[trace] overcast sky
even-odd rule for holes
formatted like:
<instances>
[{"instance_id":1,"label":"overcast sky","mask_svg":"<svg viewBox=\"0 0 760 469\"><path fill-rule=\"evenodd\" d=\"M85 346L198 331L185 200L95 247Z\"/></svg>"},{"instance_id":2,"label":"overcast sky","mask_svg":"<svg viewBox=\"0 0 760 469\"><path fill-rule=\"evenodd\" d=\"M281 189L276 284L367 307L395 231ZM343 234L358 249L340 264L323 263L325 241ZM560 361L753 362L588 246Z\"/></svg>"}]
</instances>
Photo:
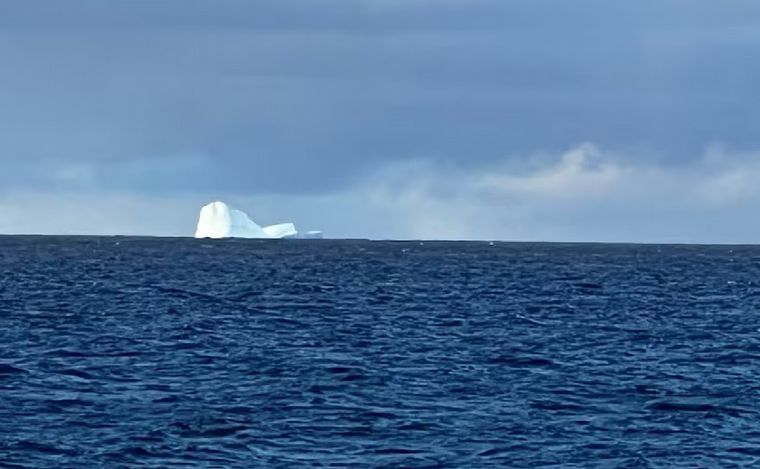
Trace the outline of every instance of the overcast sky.
<instances>
[{"instance_id":1,"label":"overcast sky","mask_svg":"<svg viewBox=\"0 0 760 469\"><path fill-rule=\"evenodd\" d=\"M760 242L760 130L760 3L755 0L521 0L244 0L20 1L0 1L0 233L43 233L192 235L199 206L214 199L226 200L263 224L292 221L304 229L321 229L333 237L676 242Z\"/></svg>"}]
</instances>

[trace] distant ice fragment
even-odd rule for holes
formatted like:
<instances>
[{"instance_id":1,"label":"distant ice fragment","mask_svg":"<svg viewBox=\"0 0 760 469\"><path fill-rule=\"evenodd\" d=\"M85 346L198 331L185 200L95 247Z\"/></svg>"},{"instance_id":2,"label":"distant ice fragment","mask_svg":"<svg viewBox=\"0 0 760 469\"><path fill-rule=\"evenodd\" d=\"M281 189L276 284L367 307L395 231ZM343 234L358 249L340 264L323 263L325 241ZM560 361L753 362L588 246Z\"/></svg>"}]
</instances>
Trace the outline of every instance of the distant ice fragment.
<instances>
[{"instance_id":1,"label":"distant ice fragment","mask_svg":"<svg viewBox=\"0 0 760 469\"><path fill-rule=\"evenodd\" d=\"M308 231L301 233L297 233L296 237L302 239L322 239L324 234L320 231Z\"/></svg>"},{"instance_id":2,"label":"distant ice fragment","mask_svg":"<svg viewBox=\"0 0 760 469\"><path fill-rule=\"evenodd\" d=\"M267 238L271 239L292 238L322 238L321 232L311 231L304 233L299 233L292 222L262 227L249 218L247 214L239 210L233 209L223 202L216 201L201 207L195 238Z\"/></svg>"}]
</instances>

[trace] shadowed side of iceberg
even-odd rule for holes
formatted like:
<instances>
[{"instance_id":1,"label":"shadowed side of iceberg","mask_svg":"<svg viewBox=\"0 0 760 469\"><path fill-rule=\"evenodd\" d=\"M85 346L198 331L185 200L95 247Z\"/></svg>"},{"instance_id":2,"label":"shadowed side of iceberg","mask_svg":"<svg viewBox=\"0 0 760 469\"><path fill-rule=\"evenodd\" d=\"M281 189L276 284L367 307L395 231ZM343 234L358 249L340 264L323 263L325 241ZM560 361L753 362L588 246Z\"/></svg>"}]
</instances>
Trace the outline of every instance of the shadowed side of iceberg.
<instances>
[{"instance_id":1,"label":"shadowed side of iceberg","mask_svg":"<svg viewBox=\"0 0 760 469\"><path fill-rule=\"evenodd\" d=\"M263 230L267 238L276 238L295 237L298 233L293 223L281 223L283 224L272 225L264 227Z\"/></svg>"}]
</instances>

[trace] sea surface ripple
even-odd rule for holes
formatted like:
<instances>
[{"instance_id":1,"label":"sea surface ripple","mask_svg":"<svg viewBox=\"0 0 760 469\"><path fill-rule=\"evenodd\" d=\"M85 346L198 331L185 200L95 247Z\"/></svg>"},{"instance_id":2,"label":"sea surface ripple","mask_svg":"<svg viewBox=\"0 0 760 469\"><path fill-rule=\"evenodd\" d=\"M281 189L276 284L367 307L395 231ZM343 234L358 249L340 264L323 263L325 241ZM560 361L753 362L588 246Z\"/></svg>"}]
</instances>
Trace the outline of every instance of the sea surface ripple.
<instances>
[{"instance_id":1,"label":"sea surface ripple","mask_svg":"<svg viewBox=\"0 0 760 469\"><path fill-rule=\"evenodd\" d=\"M32 237L0 236L0 468L127 467L197 468L364 467L453 468L478 467L660 468L683 467L752 467L760 464L760 247L424 242L206 240L116 237Z\"/></svg>"}]
</instances>

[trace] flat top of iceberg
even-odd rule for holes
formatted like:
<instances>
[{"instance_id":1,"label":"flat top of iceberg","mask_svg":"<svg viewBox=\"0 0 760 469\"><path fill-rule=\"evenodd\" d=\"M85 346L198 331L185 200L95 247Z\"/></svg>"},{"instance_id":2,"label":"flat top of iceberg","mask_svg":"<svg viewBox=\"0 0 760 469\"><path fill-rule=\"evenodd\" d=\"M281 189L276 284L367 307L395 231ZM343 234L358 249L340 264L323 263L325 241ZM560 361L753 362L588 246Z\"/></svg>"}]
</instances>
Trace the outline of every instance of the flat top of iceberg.
<instances>
[{"instance_id":1,"label":"flat top of iceberg","mask_svg":"<svg viewBox=\"0 0 760 469\"><path fill-rule=\"evenodd\" d=\"M225 202L215 201L206 205L201 208L195 234L195 238L246 238L269 239L296 238L322 238L322 233L318 231L310 231L302 234L297 231L293 223L283 223L262 227L253 221L245 212L229 207Z\"/></svg>"}]
</instances>

